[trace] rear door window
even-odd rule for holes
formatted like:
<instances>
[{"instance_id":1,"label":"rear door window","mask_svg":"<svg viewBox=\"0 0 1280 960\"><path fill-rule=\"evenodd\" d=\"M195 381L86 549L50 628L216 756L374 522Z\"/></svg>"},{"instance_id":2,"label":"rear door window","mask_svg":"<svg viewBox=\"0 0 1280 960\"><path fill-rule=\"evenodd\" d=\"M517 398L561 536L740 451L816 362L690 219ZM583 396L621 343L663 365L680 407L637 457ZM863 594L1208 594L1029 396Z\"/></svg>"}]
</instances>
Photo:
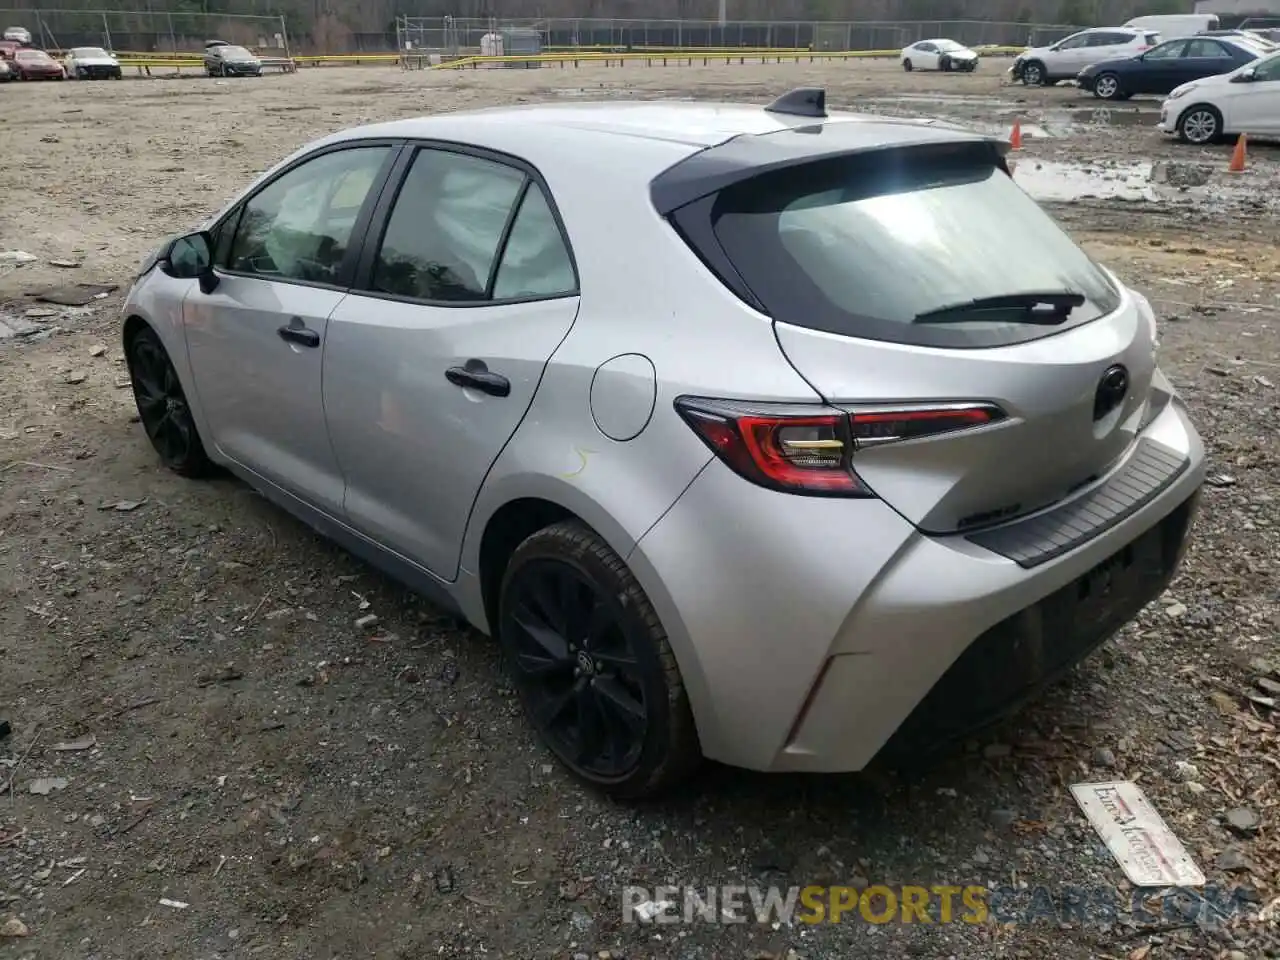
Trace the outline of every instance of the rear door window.
<instances>
[{"instance_id":1,"label":"rear door window","mask_svg":"<svg viewBox=\"0 0 1280 960\"><path fill-rule=\"evenodd\" d=\"M1226 50L1216 41L1201 38L1190 40L1182 56L1192 58L1209 58L1218 59L1228 56Z\"/></svg>"},{"instance_id":2,"label":"rear door window","mask_svg":"<svg viewBox=\"0 0 1280 960\"><path fill-rule=\"evenodd\" d=\"M398 195L383 237L371 280L373 291L425 301L446 302L482 301L488 298L489 278L509 220L526 178L522 170L477 156L435 149L423 149L418 153Z\"/></svg>"},{"instance_id":3,"label":"rear door window","mask_svg":"<svg viewBox=\"0 0 1280 960\"><path fill-rule=\"evenodd\" d=\"M986 150L920 147L904 151L852 155L767 173L721 190L709 208L713 235L752 293L776 320L848 336L942 346L976 347L1021 342L1084 323L1117 309L1121 299L1111 280L993 160ZM1080 304L1050 326L998 319L937 319L937 312L978 301L1033 293L1079 296Z\"/></svg>"}]
</instances>

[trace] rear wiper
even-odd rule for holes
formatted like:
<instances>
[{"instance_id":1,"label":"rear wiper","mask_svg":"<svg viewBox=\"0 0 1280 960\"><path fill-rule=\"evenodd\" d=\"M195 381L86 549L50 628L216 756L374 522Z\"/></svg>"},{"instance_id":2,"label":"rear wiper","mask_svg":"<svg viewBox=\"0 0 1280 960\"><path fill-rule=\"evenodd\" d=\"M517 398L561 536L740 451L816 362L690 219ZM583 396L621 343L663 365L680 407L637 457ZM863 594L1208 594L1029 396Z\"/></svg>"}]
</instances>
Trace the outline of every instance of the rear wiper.
<instances>
[{"instance_id":1,"label":"rear wiper","mask_svg":"<svg viewBox=\"0 0 1280 960\"><path fill-rule=\"evenodd\" d=\"M914 323L944 323L988 320L1051 325L1064 322L1072 311L1087 302L1084 294L1068 291L1047 291L1010 294L974 299L937 308L915 315Z\"/></svg>"}]
</instances>

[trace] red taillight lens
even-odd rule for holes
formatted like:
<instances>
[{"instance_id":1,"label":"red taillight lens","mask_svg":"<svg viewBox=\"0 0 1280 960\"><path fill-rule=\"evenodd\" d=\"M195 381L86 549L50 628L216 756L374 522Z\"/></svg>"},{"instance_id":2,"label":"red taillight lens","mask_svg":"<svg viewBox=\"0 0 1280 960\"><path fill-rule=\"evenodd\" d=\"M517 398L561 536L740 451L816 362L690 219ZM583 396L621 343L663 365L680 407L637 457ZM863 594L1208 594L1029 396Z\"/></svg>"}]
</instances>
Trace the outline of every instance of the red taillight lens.
<instances>
[{"instance_id":1,"label":"red taillight lens","mask_svg":"<svg viewBox=\"0 0 1280 960\"><path fill-rule=\"evenodd\" d=\"M677 411L713 451L735 472L764 487L812 495L841 496L872 496L848 466L853 447L847 415L832 408L742 404L730 402L682 397L676 401Z\"/></svg>"},{"instance_id":2,"label":"red taillight lens","mask_svg":"<svg viewBox=\"0 0 1280 960\"><path fill-rule=\"evenodd\" d=\"M1003 410L989 404L953 404L924 407L854 408L847 412L824 406L788 406L681 397L675 403L677 411L702 439L731 469L750 481L769 488L816 496L870 497L875 495L854 472L852 459L856 449L927 437L988 424L1004 418Z\"/></svg>"},{"instance_id":3,"label":"red taillight lens","mask_svg":"<svg viewBox=\"0 0 1280 960\"><path fill-rule=\"evenodd\" d=\"M991 404L956 404L942 406L887 408L854 408L850 410L851 432L857 447L865 447L891 442L921 438L994 423L1004 417L1003 411Z\"/></svg>"}]
</instances>

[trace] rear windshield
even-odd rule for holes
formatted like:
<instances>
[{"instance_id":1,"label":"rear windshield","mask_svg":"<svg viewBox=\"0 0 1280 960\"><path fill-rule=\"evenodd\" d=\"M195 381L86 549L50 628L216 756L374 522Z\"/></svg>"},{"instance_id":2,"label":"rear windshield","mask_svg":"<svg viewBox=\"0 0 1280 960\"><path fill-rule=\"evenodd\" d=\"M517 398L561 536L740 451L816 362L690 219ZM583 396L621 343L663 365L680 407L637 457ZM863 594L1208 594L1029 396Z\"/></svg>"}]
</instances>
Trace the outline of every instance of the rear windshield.
<instances>
[{"instance_id":1,"label":"rear windshield","mask_svg":"<svg viewBox=\"0 0 1280 960\"><path fill-rule=\"evenodd\" d=\"M848 336L939 346L972 347L1010 344L1052 334L1116 310L1121 299L1111 280L1006 173L986 157L917 148L908 152L862 154L793 167L735 184L720 193L711 208L714 234L730 261L769 314L781 321ZM1054 325L1019 323L1006 318L965 319L952 314L945 323L920 316L977 300L1036 293L1080 294L1084 302Z\"/></svg>"}]
</instances>

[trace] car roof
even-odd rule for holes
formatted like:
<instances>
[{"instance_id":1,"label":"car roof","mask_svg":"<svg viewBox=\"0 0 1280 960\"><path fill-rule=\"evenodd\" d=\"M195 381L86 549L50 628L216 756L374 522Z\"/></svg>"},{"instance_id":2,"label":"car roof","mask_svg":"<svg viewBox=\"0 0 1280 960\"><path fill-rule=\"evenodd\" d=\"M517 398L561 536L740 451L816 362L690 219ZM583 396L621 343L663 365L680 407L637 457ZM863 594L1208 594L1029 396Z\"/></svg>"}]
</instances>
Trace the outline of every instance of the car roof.
<instances>
[{"instance_id":1,"label":"car roof","mask_svg":"<svg viewBox=\"0 0 1280 960\"><path fill-rule=\"evenodd\" d=\"M912 131L918 131L918 140L935 140L941 127L933 121L904 119L849 112L832 111L824 118L773 113L760 106L699 101L600 101L569 104L548 103L487 108L399 120L347 130L335 135L335 139L393 137L458 140L487 146L498 140L506 142L513 153L520 154L519 146L532 138L552 138L565 131L591 135L601 150L628 150L628 142L637 139L663 141L701 150L740 136L760 136L791 130L801 126L848 127L842 138L854 149L868 149L912 139ZM953 138L976 139L978 135L955 130Z\"/></svg>"}]
</instances>

